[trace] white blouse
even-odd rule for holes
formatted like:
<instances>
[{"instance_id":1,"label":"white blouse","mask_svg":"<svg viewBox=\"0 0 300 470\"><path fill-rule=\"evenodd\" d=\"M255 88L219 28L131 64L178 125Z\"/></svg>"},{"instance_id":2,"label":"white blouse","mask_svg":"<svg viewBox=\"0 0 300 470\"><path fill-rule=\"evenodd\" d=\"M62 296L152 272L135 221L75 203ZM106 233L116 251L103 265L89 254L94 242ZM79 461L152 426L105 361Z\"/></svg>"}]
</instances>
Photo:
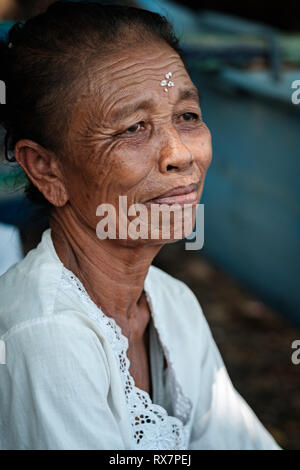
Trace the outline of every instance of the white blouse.
<instances>
[{"instance_id":1,"label":"white blouse","mask_svg":"<svg viewBox=\"0 0 300 470\"><path fill-rule=\"evenodd\" d=\"M128 341L115 321L103 313L90 298L82 285L75 275L63 266L57 255L48 229L44 232L41 243L20 262L9 269L0 279L0 339L5 348L5 363L0 365L0 449L167 449L281 449L276 443L238 392L234 389L197 299L187 286L154 266L150 267L144 285L151 314L150 329L150 361L153 396L136 387L129 370L130 363L127 357ZM163 369L164 355L167 361L167 369Z\"/></svg>"}]
</instances>

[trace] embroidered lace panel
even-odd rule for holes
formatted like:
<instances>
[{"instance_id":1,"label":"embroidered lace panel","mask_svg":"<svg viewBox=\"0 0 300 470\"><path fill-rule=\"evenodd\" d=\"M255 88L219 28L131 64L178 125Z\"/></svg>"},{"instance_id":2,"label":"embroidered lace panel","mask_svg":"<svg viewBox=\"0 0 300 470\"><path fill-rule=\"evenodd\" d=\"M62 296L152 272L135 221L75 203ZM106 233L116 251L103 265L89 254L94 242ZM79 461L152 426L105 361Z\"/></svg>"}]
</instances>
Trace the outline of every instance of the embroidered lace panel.
<instances>
[{"instance_id":1,"label":"embroidered lace panel","mask_svg":"<svg viewBox=\"0 0 300 470\"><path fill-rule=\"evenodd\" d=\"M62 289L70 288L75 289L79 295L83 303L89 307L85 313L100 324L111 345L119 365L127 405L129 410L133 441L135 449L166 450L178 450L187 448L188 431L187 429L192 405L190 400L184 396L180 385L177 381L168 349L164 340L164 335L161 323L158 330L158 320L154 313L149 293L146 292L147 301L168 363L170 381L173 394L172 398L175 416L169 416L164 408L159 405L153 403L148 393L135 386L135 382L129 371L130 362L127 356L128 338L122 334L121 329L116 323L114 319L104 314L91 299L79 279L69 270L63 267L61 285Z\"/></svg>"}]
</instances>

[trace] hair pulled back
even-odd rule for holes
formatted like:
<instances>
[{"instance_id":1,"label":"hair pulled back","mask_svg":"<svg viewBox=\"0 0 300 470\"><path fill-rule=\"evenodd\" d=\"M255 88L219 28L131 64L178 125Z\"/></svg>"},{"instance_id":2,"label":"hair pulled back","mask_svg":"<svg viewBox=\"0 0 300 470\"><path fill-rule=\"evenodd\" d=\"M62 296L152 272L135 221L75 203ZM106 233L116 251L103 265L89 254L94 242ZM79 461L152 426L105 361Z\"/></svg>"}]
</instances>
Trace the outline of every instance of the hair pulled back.
<instances>
[{"instance_id":1,"label":"hair pulled back","mask_svg":"<svg viewBox=\"0 0 300 470\"><path fill-rule=\"evenodd\" d=\"M0 61L1 65L0 80L4 81L6 88L6 104L0 106L0 124L6 129L5 142L5 153L7 160L14 161L13 151L16 143L21 139L29 139L59 154L63 147L70 117L72 113L72 106L76 85L83 78L90 64L110 53L115 49L128 46L128 41L142 43L146 41L160 40L165 42L181 55L177 40L169 22L162 16L156 13L132 7L117 5L105 5L89 2L69 2L57 1L44 12L22 23L16 23L9 32L7 41L0 41ZM30 181L25 190L29 200L48 207L52 206Z\"/></svg>"}]
</instances>

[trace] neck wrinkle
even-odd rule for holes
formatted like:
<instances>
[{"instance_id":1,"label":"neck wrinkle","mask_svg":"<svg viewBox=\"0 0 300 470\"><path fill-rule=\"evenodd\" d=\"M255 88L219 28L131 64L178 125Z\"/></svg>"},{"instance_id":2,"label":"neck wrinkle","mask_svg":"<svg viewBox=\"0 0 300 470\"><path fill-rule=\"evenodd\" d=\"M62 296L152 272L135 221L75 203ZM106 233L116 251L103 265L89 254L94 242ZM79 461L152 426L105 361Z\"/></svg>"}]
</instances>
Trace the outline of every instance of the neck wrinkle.
<instances>
[{"instance_id":1,"label":"neck wrinkle","mask_svg":"<svg viewBox=\"0 0 300 470\"><path fill-rule=\"evenodd\" d=\"M76 224L76 229L72 230L72 224L64 223L63 218L54 214L50 224L52 241L57 254L63 265L74 274L82 283L94 303L108 316L114 318L121 328L134 336L142 337L147 327L151 315L144 291L144 282L153 259L162 245L149 246L129 247L119 244L117 240L99 240L94 232L87 227L82 227L80 223Z\"/></svg>"}]
</instances>

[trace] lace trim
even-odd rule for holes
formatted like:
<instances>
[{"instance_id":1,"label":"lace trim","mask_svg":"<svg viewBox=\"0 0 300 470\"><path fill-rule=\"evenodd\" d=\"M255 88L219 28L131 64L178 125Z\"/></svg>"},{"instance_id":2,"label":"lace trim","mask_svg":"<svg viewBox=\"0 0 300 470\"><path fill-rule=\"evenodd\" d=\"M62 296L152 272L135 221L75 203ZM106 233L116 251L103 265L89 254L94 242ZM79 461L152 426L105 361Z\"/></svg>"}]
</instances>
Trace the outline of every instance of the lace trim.
<instances>
[{"instance_id":1,"label":"lace trim","mask_svg":"<svg viewBox=\"0 0 300 470\"><path fill-rule=\"evenodd\" d=\"M189 420L192 405L189 399L183 395L182 390L176 379L174 368L170 358L169 352L163 340L164 334L160 324L159 336L167 360L170 373L171 387L174 392L173 398L175 417L169 416L164 408L159 405L153 403L148 393L135 386L134 380L129 372L130 362L126 354L128 347L128 339L122 334L121 329L116 323L114 319L104 314L91 299L79 279L69 270L63 267L61 283L63 288L75 288L83 302L90 307L85 313L90 317L101 324L112 347L120 367L121 376L127 405L130 412L130 418L132 434L135 449L168 450L185 450L187 446L187 427L183 427ZM146 291L146 295L155 325L157 328L157 318L154 314L153 306L149 295Z\"/></svg>"}]
</instances>

